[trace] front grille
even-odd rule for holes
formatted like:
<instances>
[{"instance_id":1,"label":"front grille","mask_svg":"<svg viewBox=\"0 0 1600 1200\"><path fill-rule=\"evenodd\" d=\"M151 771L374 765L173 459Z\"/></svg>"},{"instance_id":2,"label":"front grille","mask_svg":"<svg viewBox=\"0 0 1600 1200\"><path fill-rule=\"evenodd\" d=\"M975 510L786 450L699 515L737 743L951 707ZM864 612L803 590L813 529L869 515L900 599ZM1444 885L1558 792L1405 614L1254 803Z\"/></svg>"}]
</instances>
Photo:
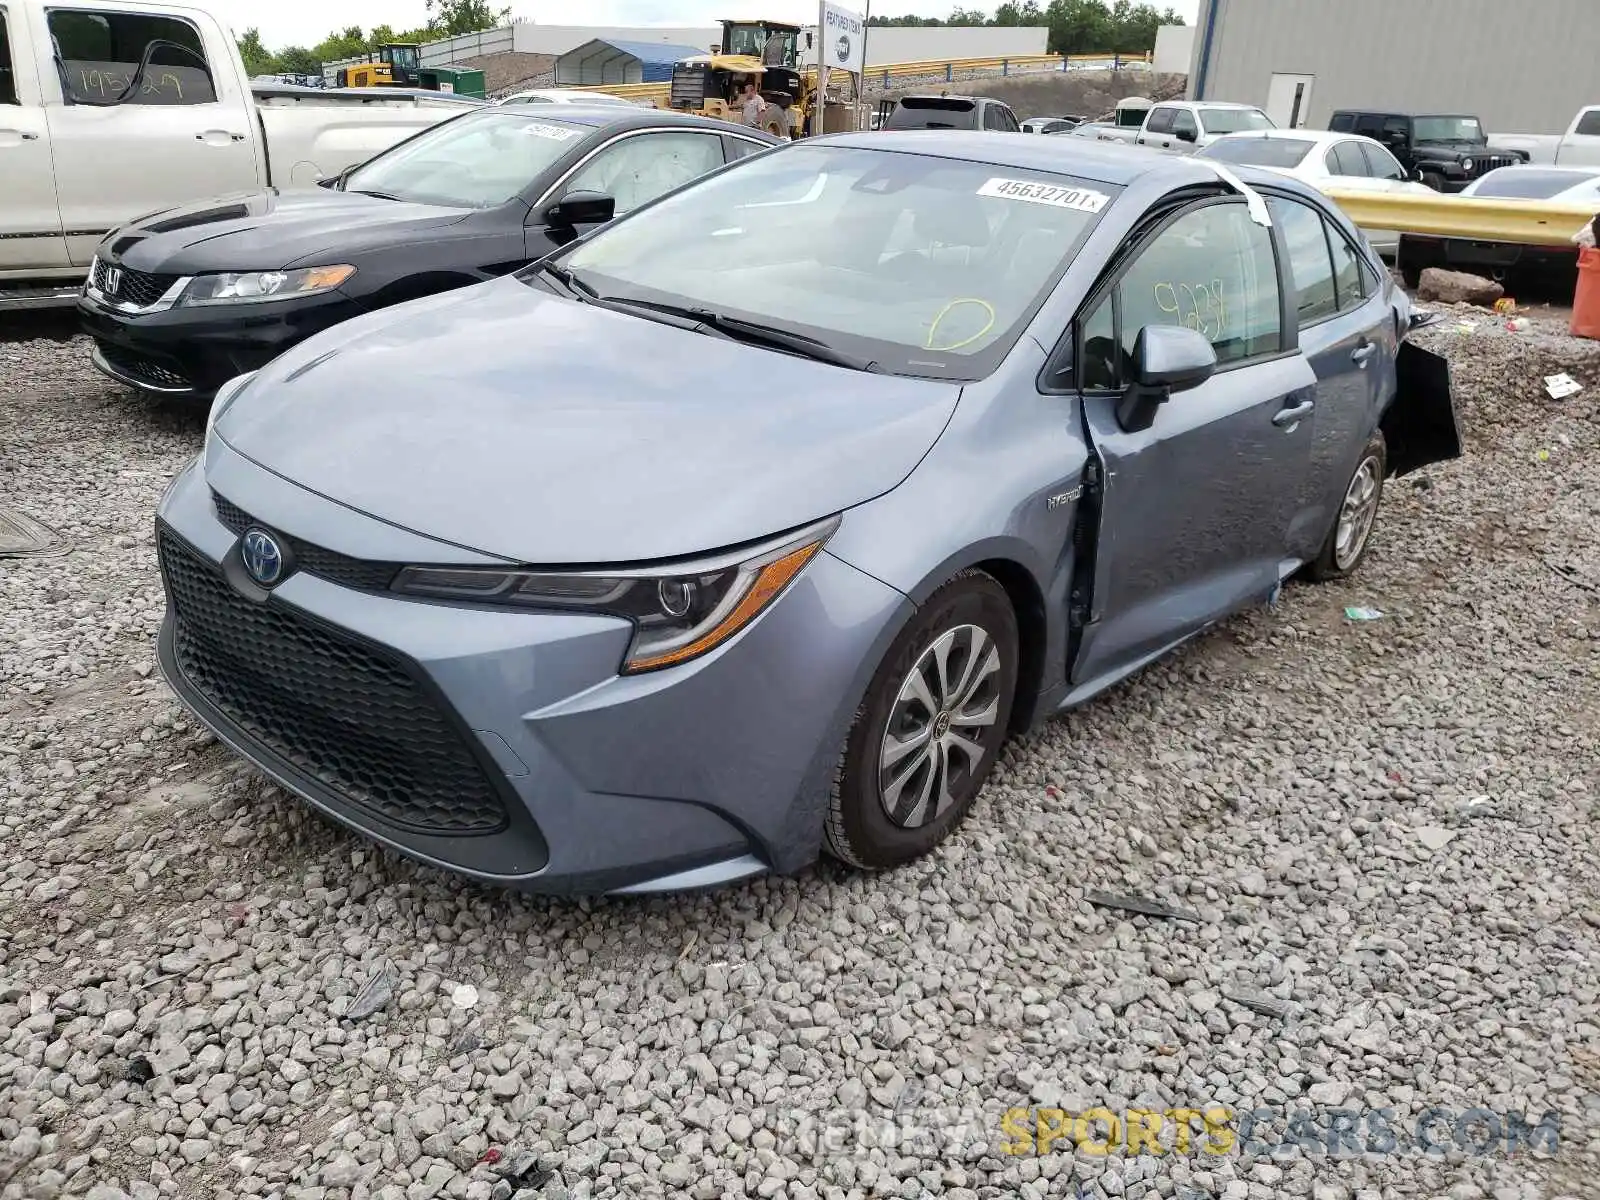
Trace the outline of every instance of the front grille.
<instances>
[{"instance_id":1,"label":"front grille","mask_svg":"<svg viewBox=\"0 0 1600 1200\"><path fill-rule=\"evenodd\" d=\"M160 300L180 277L176 275L140 272L95 260L93 272L93 283L98 290L112 300L142 308L150 307ZM120 271L115 289L110 286L112 270Z\"/></svg>"},{"instance_id":2,"label":"front grille","mask_svg":"<svg viewBox=\"0 0 1600 1200\"><path fill-rule=\"evenodd\" d=\"M156 389L183 390L192 390L192 383L181 372L157 359L102 340L97 340L97 347L101 355L109 365L122 375L137 382Z\"/></svg>"},{"instance_id":3,"label":"front grille","mask_svg":"<svg viewBox=\"0 0 1600 1200\"><path fill-rule=\"evenodd\" d=\"M160 561L174 620L173 652L183 677L245 734L351 806L402 829L433 835L479 835L497 832L508 824L506 807L462 736L402 660L275 602L255 603L238 594L219 572L163 527L158 538Z\"/></svg>"},{"instance_id":4,"label":"front grille","mask_svg":"<svg viewBox=\"0 0 1600 1200\"><path fill-rule=\"evenodd\" d=\"M344 555L287 535L277 534L288 545L292 562L296 570L317 576L339 585L367 591L388 591L402 564L360 559ZM214 491L211 495L220 521L237 536L241 536L250 528L259 524L247 513Z\"/></svg>"},{"instance_id":5,"label":"front grille","mask_svg":"<svg viewBox=\"0 0 1600 1200\"><path fill-rule=\"evenodd\" d=\"M1522 160L1518 157L1506 155L1473 155L1475 173L1485 173L1490 170L1521 164Z\"/></svg>"}]
</instances>

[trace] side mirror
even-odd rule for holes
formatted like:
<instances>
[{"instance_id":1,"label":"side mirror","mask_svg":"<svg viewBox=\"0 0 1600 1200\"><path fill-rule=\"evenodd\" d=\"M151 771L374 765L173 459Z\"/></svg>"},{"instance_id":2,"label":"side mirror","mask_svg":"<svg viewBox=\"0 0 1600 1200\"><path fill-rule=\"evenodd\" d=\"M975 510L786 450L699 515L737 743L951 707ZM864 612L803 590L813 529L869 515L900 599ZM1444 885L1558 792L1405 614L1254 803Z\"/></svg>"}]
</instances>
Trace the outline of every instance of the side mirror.
<instances>
[{"instance_id":1,"label":"side mirror","mask_svg":"<svg viewBox=\"0 0 1600 1200\"><path fill-rule=\"evenodd\" d=\"M1182 326L1150 325L1142 328L1135 341L1131 365L1132 380L1118 405L1117 418L1124 431L1134 432L1149 428L1159 407L1174 394L1197 387L1212 377L1218 364L1214 348L1208 340L1197 331Z\"/></svg>"},{"instance_id":2,"label":"side mirror","mask_svg":"<svg viewBox=\"0 0 1600 1200\"><path fill-rule=\"evenodd\" d=\"M572 191L545 211L545 220L549 225L564 228L576 228L583 225L602 224L611 220L615 212L615 199L610 195L592 191Z\"/></svg>"},{"instance_id":3,"label":"side mirror","mask_svg":"<svg viewBox=\"0 0 1600 1200\"><path fill-rule=\"evenodd\" d=\"M1421 168L1417 167L1412 169L1409 173L1409 179L1414 182L1425 182L1425 175Z\"/></svg>"},{"instance_id":4,"label":"side mirror","mask_svg":"<svg viewBox=\"0 0 1600 1200\"><path fill-rule=\"evenodd\" d=\"M1179 140L1191 143L1197 142L1197 133L1191 129L1178 129L1174 131L1174 136Z\"/></svg>"}]
</instances>

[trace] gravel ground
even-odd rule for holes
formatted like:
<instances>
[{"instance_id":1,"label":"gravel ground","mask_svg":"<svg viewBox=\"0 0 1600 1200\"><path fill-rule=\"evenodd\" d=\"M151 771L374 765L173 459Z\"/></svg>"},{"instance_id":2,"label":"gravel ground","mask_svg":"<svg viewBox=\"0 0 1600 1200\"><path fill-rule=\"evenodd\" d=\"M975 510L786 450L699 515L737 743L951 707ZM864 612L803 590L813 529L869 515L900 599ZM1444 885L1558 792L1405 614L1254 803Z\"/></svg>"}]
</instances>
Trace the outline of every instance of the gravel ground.
<instances>
[{"instance_id":1,"label":"gravel ground","mask_svg":"<svg viewBox=\"0 0 1600 1200\"><path fill-rule=\"evenodd\" d=\"M1478 332L1428 331L1454 360L1471 457L1390 485L1372 559L1348 585L1288 588L1276 608L1244 616L1087 708L1012 746L972 820L933 860L881 877L818 870L700 897L576 904L495 894L409 864L327 824L241 766L195 727L152 673L152 640L161 610L150 517L164 484L200 444L201 417L146 405L95 377L77 340L0 340L0 499L59 530L72 553L0 566L0 1197L554 1198L564 1196L1031 1197L1593 1197L1600 1172L1600 782L1595 778L1600 644L1600 346L1570 341L1550 322L1510 335L1482 316ZM1357 1146L1373 1135L1367 1110L1390 1109L1397 1151L1335 1159L1309 1141L1271 1154L1202 1149L1104 1156L1062 1140L1042 1154L1007 1154L1004 1108L1209 1107L1360 1111ZM1432 1107L1559 1121L1559 1147L1420 1155L1403 1151ZM1194 922L1131 914L1088 903L1091 889L1159 898L1193 912ZM1537 376L1569 369L1589 390L1558 405L1542 398ZM1346 620L1347 604L1381 608L1377 621Z\"/></svg>"}]
</instances>

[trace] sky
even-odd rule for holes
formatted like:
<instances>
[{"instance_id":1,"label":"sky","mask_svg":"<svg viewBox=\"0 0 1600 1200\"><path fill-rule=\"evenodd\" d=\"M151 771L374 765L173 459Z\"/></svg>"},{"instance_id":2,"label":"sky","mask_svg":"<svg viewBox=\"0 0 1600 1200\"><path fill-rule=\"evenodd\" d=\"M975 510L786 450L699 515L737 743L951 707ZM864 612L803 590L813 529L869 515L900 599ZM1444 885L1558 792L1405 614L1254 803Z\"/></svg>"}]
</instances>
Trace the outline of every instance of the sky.
<instances>
[{"instance_id":1,"label":"sky","mask_svg":"<svg viewBox=\"0 0 1600 1200\"><path fill-rule=\"evenodd\" d=\"M511 0L513 15L549 24L714 26L719 18L753 15L799 23L814 23L818 12L817 0L580 0ZM425 22L424 0L265 0L209 0L208 5L239 33L252 25L260 28L265 45L276 50L288 45L314 45L335 29L357 24L365 29L384 22L397 29L415 28ZM876 0L871 8L881 15L917 14L942 17L957 6L994 10L999 0ZM1171 6L1193 24L1198 0L1154 0L1158 7ZM856 0L855 7L866 8L866 0Z\"/></svg>"}]
</instances>

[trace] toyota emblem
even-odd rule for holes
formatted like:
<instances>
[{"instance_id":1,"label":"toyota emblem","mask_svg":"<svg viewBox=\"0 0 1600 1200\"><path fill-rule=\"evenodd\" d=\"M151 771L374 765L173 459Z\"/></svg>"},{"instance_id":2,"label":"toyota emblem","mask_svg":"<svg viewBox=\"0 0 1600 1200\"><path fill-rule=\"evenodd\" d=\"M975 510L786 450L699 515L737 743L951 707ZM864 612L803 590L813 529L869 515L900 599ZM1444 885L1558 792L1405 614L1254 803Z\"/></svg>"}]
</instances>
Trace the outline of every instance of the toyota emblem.
<instances>
[{"instance_id":1,"label":"toyota emblem","mask_svg":"<svg viewBox=\"0 0 1600 1200\"><path fill-rule=\"evenodd\" d=\"M284 565L284 556L278 543L271 535L260 529L252 529L244 536L241 546L241 558L246 571L254 582L263 587L270 587L277 583L282 576Z\"/></svg>"}]
</instances>

